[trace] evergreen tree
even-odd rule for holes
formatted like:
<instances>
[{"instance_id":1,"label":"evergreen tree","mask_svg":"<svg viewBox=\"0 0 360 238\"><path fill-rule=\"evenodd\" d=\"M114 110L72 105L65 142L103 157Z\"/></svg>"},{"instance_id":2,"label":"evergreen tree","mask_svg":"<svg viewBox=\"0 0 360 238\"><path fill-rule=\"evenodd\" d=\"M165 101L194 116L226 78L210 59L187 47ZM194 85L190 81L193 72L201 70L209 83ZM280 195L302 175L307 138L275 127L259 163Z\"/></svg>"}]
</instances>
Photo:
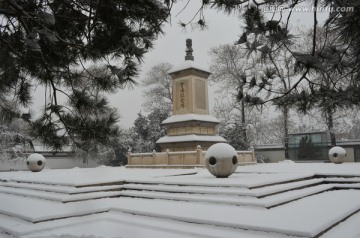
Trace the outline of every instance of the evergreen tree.
<instances>
[{"instance_id":1,"label":"evergreen tree","mask_svg":"<svg viewBox=\"0 0 360 238\"><path fill-rule=\"evenodd\" d=\"M166 135L166 129L165 127L161 125L162 121L163 121L169 117L169 113L170 112L159 109L155 109L155 110L151 112L148 116L149 124L148 129L149 127L149 139L152 143L152 148L157 151L161 151L161 149L156 143L157 140L162 137Z\"/></svg>"},{"instance_id":2,"label":"evergreen tree","mask_svg":"<svg viewBox=\"0 0 360 238\"><path fill-rule=\"evenodd\" d=\"M160 151L160 148L156 144L157 140L166 134L165 127L161 125L162 121L169 117L169 113L158 109L153 110L148 116L145 116L140 113L139 112L138 117L135 121L133 127L129 129L128 134L130 140L127 144L129 150L129 148L134 152L150 152L154 150Z\"/></svg>"},{"instance_id":3,"label":"evergreen tree","mask_svg":"<svg viewBox=\"0 0 360 238\"><path fill-rule=\"evenodd\" d=\"M59 149L64 145L72 143L85 152L99 151L98 147L107 146L119 133L116 123L118 119L115 111L109 105L103 93L114 92L130 83L134 83L134 78L138 71L137 65L141 60L144 54L153 46L153 42L161 31L161 24L168 18L170 7L170 1L155 1L151 0L139 1L83 1L75 0L63 1L7 0L0 2L0 85L0 93L10 92L18 104L27 107L31 102L31 92L34 85L42 85L46 90L47 100L41 117L31 122L35 138L39 138L43 143L51 146L55 149ZM92 65L96 65L97 70L91 70ZM89 86L96 86L91 91Z\"/></svg>"},{"instance_id":4,"label":"evergreen tree","mask_svg":"<svg viewBox=\"0 0 360 238\"><path fill-rule=\"evenodd\" d=\"M317 28L316 52L323 67L326 71L313 72L312 77L314 84L310 88L302 90L308 95L308 103L320 109L330 135L331 146L336 146L335 127L335 117L336 111L346 107L350 108L353 107L353 103L349 103L348 101L341 98L335 98L338 96L337 92L353 86L354 81L350 78L354 75L350 72L354 69L351 68L353 64L348 61L349 55L343 53L341 50L344 46L337 36L334 31L329 32L325 29L321 28ZM309 51L309 45L313 36L313 31L302 32L304 44L302 48L305 51ZM301 109L302 103L296 103ZM340 60L341 57L347 60Z\"/></svg>"},{"instance_id":5,"label":"evergreen tree","mask_svg":"<svg viewBox=\"0 0 360 238\"><path fill-rule=\"evenodd\" d=\"M237 150L245 150L249 149L249 146L248 141L245 141L243 135L243 128L242 124L236 124L232 126L225 128L226 129L219 134L225 138L226 138L227 142Z\"/></svg>"}]
</instances>

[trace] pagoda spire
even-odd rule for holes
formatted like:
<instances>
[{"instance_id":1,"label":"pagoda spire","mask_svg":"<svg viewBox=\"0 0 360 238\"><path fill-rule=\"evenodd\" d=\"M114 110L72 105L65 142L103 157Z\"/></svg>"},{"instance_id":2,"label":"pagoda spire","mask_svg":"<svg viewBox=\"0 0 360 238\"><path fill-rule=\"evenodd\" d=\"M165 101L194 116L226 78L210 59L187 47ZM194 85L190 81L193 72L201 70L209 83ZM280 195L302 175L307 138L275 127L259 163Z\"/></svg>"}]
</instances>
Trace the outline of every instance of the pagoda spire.
<instances>
[{"instance_id":1,"label":"pagoda spire","mask_svg":"<svg viewBox=\"0 0 360 238\"><path fill-rule=\"evenodd\" d=\"M186 39L186 48L185 52L186 52L185 60L189 60L194 61L194 56L192 55L193 51L192 46L192 39Z\"/></svg>"}]
</instances>

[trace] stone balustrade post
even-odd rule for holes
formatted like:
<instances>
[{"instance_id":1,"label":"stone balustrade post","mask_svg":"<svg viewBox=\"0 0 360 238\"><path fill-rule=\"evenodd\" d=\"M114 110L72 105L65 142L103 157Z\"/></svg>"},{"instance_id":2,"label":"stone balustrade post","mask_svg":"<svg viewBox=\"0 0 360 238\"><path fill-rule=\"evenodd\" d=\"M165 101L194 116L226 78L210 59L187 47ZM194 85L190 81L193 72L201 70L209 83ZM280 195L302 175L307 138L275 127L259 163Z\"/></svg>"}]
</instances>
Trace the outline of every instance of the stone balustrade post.
<instances>
[{"instance_id":1,"label":"stone balustrade post","mask_svg":"<svg viewBox=\"0 0 360 238\"><path fill-rule=\"evenodd\" d=\"M169 149L166 149L166 164L169 165L169 162L170 158L168 157L170 157L169 153Z\"/></svg>"},{"instance_id":2,"label":"stone balustrade post","mask_svg":"<svg viewBox=\"0 0 360 238\"><path fill-rule=\"evenodd\" d=\"M252 145L251 147L252 155L252 162L256 162L255 153L255 149Z\"/></svg>"},{"instance_id":3,"label":"stone balustrade post","mask_svg":"<svg viewBox=\"0 0 360 238\"><path fill-rule=\"evenodd\" d=\"M196 165L200 165L201 164L202 154L202 149L200 145L197 145L196 154Z\"/></svg>"},{"instance_id":4,"label":"stone balustrade post","mask_svg":"<svg viewBox=\"0 0 360 238\"><path fill-rule=\"evenodd\" d=\"M156 152L154 149L152 152L152 165L155 165L156 163Z\"/></svg>"},{"instance_id":5,"label":"stone balustrade post","mask_svg":"<svg viewBox=\"0 0 360 238\"><path fill-rule=\"evenodd\" d=\"M132 160L131 155L131 149L128 149L127 158L127 164L130 165L131 165L131 158Z\"/></svg>"}]
</instances>

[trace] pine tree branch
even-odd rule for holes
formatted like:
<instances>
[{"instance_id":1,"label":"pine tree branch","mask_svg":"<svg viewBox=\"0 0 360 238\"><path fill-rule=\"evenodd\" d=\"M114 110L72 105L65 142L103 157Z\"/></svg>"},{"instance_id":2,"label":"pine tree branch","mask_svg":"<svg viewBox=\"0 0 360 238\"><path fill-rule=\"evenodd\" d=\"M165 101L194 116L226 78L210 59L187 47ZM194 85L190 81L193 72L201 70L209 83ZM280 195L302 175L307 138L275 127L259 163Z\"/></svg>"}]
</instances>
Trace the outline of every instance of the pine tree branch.
<instances>
[{"instance_id":1,"label":"pine tree branch","mask_svg":"<svg viewBox=\"0 0 360 238\"><path fill-rule=\"evenodd\" d=\"M316 42L317 26L317 10L318 0L314 0L314 17L313 34L313 41L312 56L315 56L316 48Z\"/></svg>"},{"instance_id":2,"label":"pine tree branch","mask_svg":"<svg viewBox=\"0 0 360 238\"><path fill-rule=\"evenodd\" d=\"M268 102L283 98L287 96L289 94L294 90L295 90L300 83L301 81L305 79L308 72L309 72L310 68L307 67L306 71L305 71L295 84L286 92L284 93L280 96L274 97L270 99L264 101L263 104L267 103Z\"/></svg>"}]
</instances>

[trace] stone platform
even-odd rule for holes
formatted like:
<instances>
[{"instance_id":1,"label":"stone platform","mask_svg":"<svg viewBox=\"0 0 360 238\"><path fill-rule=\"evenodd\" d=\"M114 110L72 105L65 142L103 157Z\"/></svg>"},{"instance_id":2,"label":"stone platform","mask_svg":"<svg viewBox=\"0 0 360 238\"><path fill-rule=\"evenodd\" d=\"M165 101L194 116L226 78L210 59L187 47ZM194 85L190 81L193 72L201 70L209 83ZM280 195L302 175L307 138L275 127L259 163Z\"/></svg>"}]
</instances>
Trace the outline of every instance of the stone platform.
<instances>
[{"instance_id":1,"label":"stone platform","mask_svg":"<svg viewBox=\"0 0 360 238\"><path fill-rule=\"evenodd\" d=\"M46 170L38 173L24 172L8 172L0 173L0 237L164 237L309 237L350 237L356 237L360 232L360 164L306 164L280 163L278 164L262 164L239 167L235 174L225 179L216 179L205 169L136 169L101 167L90 169Z\"/></svg>"}]
</instances>

